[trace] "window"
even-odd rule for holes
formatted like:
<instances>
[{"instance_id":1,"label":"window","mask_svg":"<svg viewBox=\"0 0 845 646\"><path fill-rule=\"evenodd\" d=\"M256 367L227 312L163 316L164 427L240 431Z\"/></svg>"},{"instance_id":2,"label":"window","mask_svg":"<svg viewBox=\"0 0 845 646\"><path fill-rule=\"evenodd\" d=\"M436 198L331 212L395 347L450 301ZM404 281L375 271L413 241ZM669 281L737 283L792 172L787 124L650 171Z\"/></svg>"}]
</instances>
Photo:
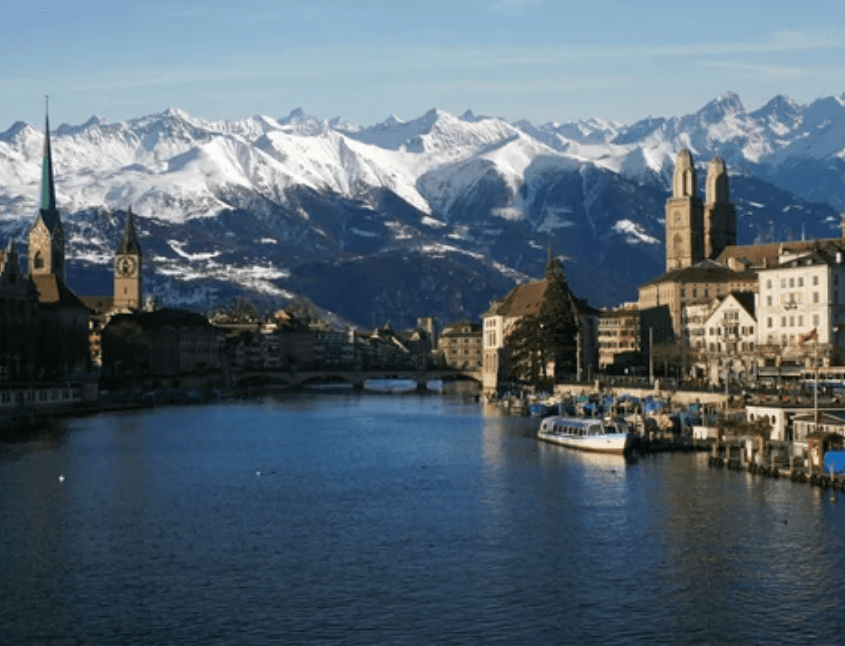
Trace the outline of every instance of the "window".
<instances>
[{"instance_id":1,"label":"window","mask_svg":"<svg viewBox=\"0 0 845 646\"><path fill-rule=\"evenodd\" d=\"M799 316L798 319L798 326L801 327L803 326L803 316Z\"/></svg>"},{"instance_id":2,"label":"window","mask_svg":"<svg viewBox=\"0 0 845 646\"><path fill-rule=\"evenodd\" d=\"M772 306L772 296L767 296L767 306Z\"/></svg>"},{"instance_id":3,"label":"window","mask_svg":"<svg viewBox=\"0 0 845 646\"><path fill-rule=\"evenodd\" d=\"M772 287L772 283L771 279L767 279L766 283L766 287L767 289L771 289Z\"/></svg>"},{"instance_id":4,"label":"window","mask_svg":"<svg viewBox=\"0 0 845 646\"><path fill-rule=\"evenodd\" d=\"M768 328L772 328L773 326L773 321L771 317L770 316L767 320L767 326Z\"/></svg>"},{"instance_id":5,"label":"window","mask_svg":"<svg viewBox=\"0 0 845 646\"><path fill-rule=\"evenodd\" d=\"M786 327L786 317L784 316L782 316L781 321L781 327Z\"/></svg>"},{"instance_id":6,"label":"window","mask_svg":"<svg viewBox=\"0 0 845 646\"><path fill-rule=\"evenodd\" d=\"M804 284L803 277L798 277L798 287L803 287Z\"/></svg>"},{"instance_id":7,"label":"window","mask_svg":"<svg viewBox=\"0 0 845 646\"><path fill-rule=\"evenodd\" d=\"M812 279L812 283L814 286L818 285L819 279L818 275L813 275Z\"/></svg>"},{"instance_id":8,"label":"window","mask_svg":"<svg viewBox=\"0 0 845 646\"><path fill-rule=\"evenodd\" d=\"M781 288L786 288L786 280L787 279L783 278L781 280Z\"/></svg>"},{"instance_id":9,"label":"window","mask_svg":"<svg viewBox=\"0 0 845 646\"><path fill-rule=\"evenodd\" d=\"M814 316L813 314L813 324L814 326L818 326L819 322L819 315L815 314Z\"/></svg>"},{"instance_id":10,"label":"window","mask_svg":"<svg viewBox=\"0 0 845 646\"><path fill-rule=\"evenodd\" d=\"M813 292L813 303L818 303L819 301L819 293L817 292Z\"/></svg>"},{"instance_id":11,"label":"window","mask_svg":"<svg viewBox=\"0 0 845 646\"><path fill-rule=\"evenodd\" d=\"M789 280L789 287L791 288L795 286L795 282L793 277L790 277Z\"/></svg>"}]
</instances>

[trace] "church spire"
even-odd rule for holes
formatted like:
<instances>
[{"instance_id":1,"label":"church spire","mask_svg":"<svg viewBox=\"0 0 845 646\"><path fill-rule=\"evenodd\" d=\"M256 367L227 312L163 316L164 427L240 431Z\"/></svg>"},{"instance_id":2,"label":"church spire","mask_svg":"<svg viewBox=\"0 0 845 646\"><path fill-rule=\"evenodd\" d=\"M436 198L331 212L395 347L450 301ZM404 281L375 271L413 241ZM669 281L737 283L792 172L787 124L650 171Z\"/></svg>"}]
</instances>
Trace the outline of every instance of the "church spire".
<instances>
[{"instance_id":1,"label":"church spire","mask_svg":"<svg viewBox=\"0 0 845 646\"><path fill-rule=\"evenodd\" d=\"M139 243L138 243L133 214L129 206L123 238L116 254L123 255L142 255Z\"/></svg>"},{"instance_id":2,"label":"church spire","mask_svg":"<svg viewBox=\"0 0 845 646\"><path fill-rule=\"evenodd\" d=\"M41 193L40 214L45 223L50 231L54 230L59 218L57 210L53 172L49 122L49 101L47 105L45 120L45 134L42 165L42 176Z\"/></svg>"}]
</instances>

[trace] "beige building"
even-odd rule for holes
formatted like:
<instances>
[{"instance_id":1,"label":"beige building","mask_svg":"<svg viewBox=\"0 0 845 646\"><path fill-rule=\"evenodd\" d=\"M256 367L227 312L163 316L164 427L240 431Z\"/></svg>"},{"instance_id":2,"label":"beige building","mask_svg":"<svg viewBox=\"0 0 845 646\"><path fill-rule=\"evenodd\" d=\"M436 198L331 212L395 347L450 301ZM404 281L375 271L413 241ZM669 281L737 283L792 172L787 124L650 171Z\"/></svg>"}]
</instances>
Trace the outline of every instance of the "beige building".
<instances>
[{"instance_id":1,"label":"beige building","mask_svg":"<svg viewBox=\"0 0 845 646\"><path fill-rule=\"evenodd\" d=\"M641 314L641 332L643 349L646 353L648 344L646 340L650 329L655 343L661 343L682 338L683 310L690 305L709 305L716 299L723 298L733 292L756 292L758 285L757 273L751 270L737 272L707 259L693 266L673 270L646 283L639 288L639 299L638 304Z\"/></svg>"},{"instance_id":2,"label":"beige building","mask_svg":"<svg viewBox=\"0 0 845 646\"><path fill-rule=\"evenodd\" d=\"M690 151L682 150L676 158L671 196L666 203L666 273L638 288L642 353L649 354L649 336L658 344L680 339L683 348L705 356L711 381L725 373L726 354L748 354L742 365L732 360L730 370L736 374L778 375L797 374L819 354L823 365L842 359L835 356L837 349L845 346L845 219L842 238L749 245L736 245L736 214L729 197L728 175L723 161L716 157L708 167L704 204L697 198L695 165ZM728 315L738 317L738 325L726 319Z\"/></svg>"},{"instance_id":3,"label":"beige building","mask_svg":"<svg viewBox=\"0 0 845 646\"><path fill-rule=\"evenodd\" d=\"M443 358L444 365L453 369L476 371L481 369L483 364L483 349L482 324L474 323L467 320L463 320L444 328L439 338L438 349Z\"/></svg>"},{"instance_id":4,"label":"beige building","mask_svg":"<svg viewBox=\"0 0 845 646\"><path fill-rule=\"evenodd\" d=\"M832 347L845 346L845 242L841 240L815 241L812 248L783 244L776 265L760 269L760 279L758 345L780 350L783 355L806 356L817 343L828 358ZM802 339L813 340L812 344L802 343Z\"/></svg>"},{"instance_id":5,"label":"beige building","mask_svg":"<svg viewBox=\"0 0 845 646\"><path fill-rule=\"evenodd\" d=\"M716 156L708 166L704 204L698 196L695 165L690 151L683 148L676 157L671 196L666 203L666 273L639 287L638 307L640 311L641 348L644 354L650 353L650 339L655 345L678 341L686 347L691 339L684 332L684 311L693 306L706 306L734 292L757 292L757 273L743 262L724 263L716 261L727 249L736 247L736 215L734 206L730 201L728 176L724 161Z\"/></svg>"},{"instance_id":6,"label":"beige building","mask_svg":"<svg viewBox=\"0 0 845 646\"><path fill-rule=\"evenodd\" d=\"M500 301L494 301L488 311L483 316L483 331L482 389L485 394L495 392L502 381L511 373L507 353L507 337L519 320L526 316L535 316L539 314L546 289L546 279L517 286ZM581 370L580 378L587 377L596 372L598 365L598 326L599 312L587 305L585 301L574 299L579 313L579 327L581 332L579 336L580 350L577 360Z\"/></svg>"},{"instance_id":7,"label":"beige building","mask_svg":"<svg viewBox=\"0 0 845 646\"><path fill-rule=\"evenodd\" d=\"M694 265L703 260L716 258L725 248L736 243L736 215L734 206L730 203L728 176L724 161L716 156L708 166L704 205L697 194L696 171L690 150L682 149L676 158L673 179L673 192L666 205L666 243L667 247L666 272Z\"/></svg>"},{"instance_id":8,"label":"beige building","mask_svg":"<svg viewBox=\"0 0 845 646\"><path fill-rule=\"evenodd\" d=\"M602 311L599 315L597 323L598 329L598 355L599 369L603 371L613 367L623 368L642 362L642 356L640 350L640 313L636 303L629 303L615 309Z\"/></svg>"},{"instance_id":9,"label":"beige building","mask_svg":"<svg viewBox=\"0 0 845 646\"><path fill-rule=\"evenodd\" d=\"M747 292L731 293L715 303L704 325L704 351L697 354L698 361L705 364L710 383L724 383L725 379L744 382L756 375L756 351L757 323L755 317L755 295Z\"/></svg>"}]
</instances>

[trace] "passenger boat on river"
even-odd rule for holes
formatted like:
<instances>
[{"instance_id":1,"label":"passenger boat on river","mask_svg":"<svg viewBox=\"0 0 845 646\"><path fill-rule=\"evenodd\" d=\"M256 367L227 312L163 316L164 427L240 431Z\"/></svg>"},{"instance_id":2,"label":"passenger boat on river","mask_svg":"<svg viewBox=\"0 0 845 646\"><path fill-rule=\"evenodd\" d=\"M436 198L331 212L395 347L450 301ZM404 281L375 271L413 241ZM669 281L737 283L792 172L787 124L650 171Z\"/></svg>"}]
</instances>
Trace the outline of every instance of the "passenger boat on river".
<instances>
[{"instance_id":1,"label":"passenger boat on river","mask_svg":"<svg viewBox=\"0 0 845 646\"><path fill-rule=\"evenodd\" d=\"M626 423L622 421L603 420L598 418L584 418L557 416L551 416L542 420L537 434L539 439L580 450L605 453L624 454L629 453L633 445L635 436L629 429Z\"/></svg>"}]
</instances>

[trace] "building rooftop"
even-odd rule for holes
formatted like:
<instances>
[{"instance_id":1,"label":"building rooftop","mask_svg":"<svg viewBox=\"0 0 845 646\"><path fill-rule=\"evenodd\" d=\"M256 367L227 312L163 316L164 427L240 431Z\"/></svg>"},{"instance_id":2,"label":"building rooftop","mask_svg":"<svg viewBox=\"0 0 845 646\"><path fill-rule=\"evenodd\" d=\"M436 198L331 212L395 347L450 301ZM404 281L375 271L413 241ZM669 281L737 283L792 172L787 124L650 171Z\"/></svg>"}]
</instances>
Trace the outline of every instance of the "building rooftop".
<instances>
[{"instance_id":1,"label":"building rooftop","mask_svg":"<svg viewBox=\"0 0 845 646\"><path fill-rule=\"evenodd\" d=\"M59 277L54 274L36 274L31 277L39 293L39 306L54 306L64 308L72 308L89 309L86 305L73 291L69 289Z\"/></svg>"},{"instance_id":2,"label":"building rooftop","mask_svg":"<svg viewBox=\"0 0 845 646\"><path fill-rule=\"evenodd\" d=\"M694 265L669 271L643 284L642 287L666 282L685 283L726 283L743 280L756 281L758 275L753 271L736 271L710 260L704 260Z\"/></svg>"},{"instance_id":3,"label":"building rooftop","mask_svg":"<svg viewBox=\"0 0 845 646\"><path fill-rule=\"evenodd\" d=\"M780 256L785 253L802 253L816 249L829 249L841 251L845 250L845 241L840 238L778 242L752 245L734 245L726 247L716 259L717 263L727 266L733 261L743 262L757 269L772 268L778 266Z\"/></svg>"},{"instance_id":4,"label":"building rooftop","mask_svg":"<svg viewBox=\"0 0 845 646\"><path fill-rule=\"evenodd\" d=\"M500 301L495 302L486 314L514 317L531 316L539 314L548 282L544 279L516 286ZM585 299L580 299L572 296L579 314L599 315L600 311L588 305Z\"/></svg>"}]
</instances>

